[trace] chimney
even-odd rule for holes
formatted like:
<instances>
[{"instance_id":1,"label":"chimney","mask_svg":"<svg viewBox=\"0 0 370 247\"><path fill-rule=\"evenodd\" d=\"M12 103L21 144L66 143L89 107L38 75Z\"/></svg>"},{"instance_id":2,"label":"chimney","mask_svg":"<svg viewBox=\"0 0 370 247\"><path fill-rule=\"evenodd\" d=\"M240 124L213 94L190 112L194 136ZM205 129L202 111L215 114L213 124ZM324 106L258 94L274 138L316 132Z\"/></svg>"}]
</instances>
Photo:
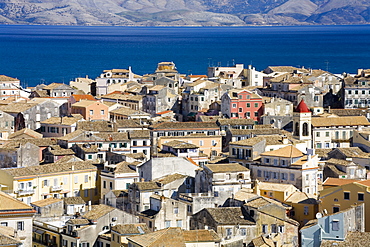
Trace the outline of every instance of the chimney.
<instances>
[{"instance_id":1,"label":"chimney","mask_svg":"<svg viewBox=\"0 0 370 247\"><path fill-rule=\"evenodd\" d=\"M91 206L91 201L88 201L88 211L91 211L92 207Z\"/></svg>"},{"instance_id":2,"label":"chimney","mask_svg":"<svg viewBox=\"0 0 370 247\"><path fill-rule=\"evenodd\" d=\"M74 165L72 165L71 168L72 171L74 171Z\"/></svg>"},{"instance_id":3,"label":"chimney","mask_svg":"<svg viewBox=\"0 0 370 247\"><path fill-rule=\"evenodd\" d=\"M255 180L254 193L257 193L255 194L260 195L259 182L259 180L257 179Z\"/></svg>"},{"instance_id":4,"label":"chimney","mask_svg":"<svg viewBox=\"0 0 370 247\"><path fill-rule=\"evenodd\" d=\"M145 182L145 179L143 178L141 178L141 182Z\"/></svg>"},{"instance_id":5,"label":"chimney","mask_svg":"<svg viewBox=\"0 0 370 247\"><path fill-rule=\"evenodd\" d=\"M282 143L284 144L288 144L289 142L288 138L286 138L288 137L284 135L283 137L282 135Z\"/></svg>"}]
</instances>

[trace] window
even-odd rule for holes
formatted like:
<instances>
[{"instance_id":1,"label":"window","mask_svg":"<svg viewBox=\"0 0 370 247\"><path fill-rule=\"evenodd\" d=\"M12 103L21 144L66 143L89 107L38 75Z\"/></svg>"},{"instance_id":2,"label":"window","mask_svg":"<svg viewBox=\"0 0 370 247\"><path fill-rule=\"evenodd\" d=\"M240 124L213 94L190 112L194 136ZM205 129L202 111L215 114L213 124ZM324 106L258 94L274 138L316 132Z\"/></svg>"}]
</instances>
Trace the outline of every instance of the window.
<instances>
[{"instance_id":1,"label":"window","mask_svg":"<svg viewBox=\"0 0 370 247\"><path fill-rule=\"evenodd\" d=\"M257 173L257 177L261 177L262 173L261 174L261 170L258 170Z\"/></svg>"},{"instance_id":2,"label":"window","mask_svg":"<svg viewBox=\"0 0 370 247\"><path fill-rule=\"evenodd\" d=\"M333 207L333 213L336 213L340 211L339 207Z\"/></svg>"},{"instance_id":3,"label":"window","mask_svg":"<svg viewBox=\"0 0 370 247\"><path fill-rule=\"evenodd\" d=\"M325 148L330 148L330 143L325 143Z\"/></svg>"},{"instance_id":4,"label":"window","mask_svg":"<svg viewBox=\"0 0 370 247\"><path fill-rule=\"evenodd\" d=\"M92 159L92 155L90 153L88 156L89 161L90 160Z\"/></svg>"},{"instance_id":5,"label":"window","mask_svg":"<svg viewBox=\"0 0 370 247\"><path fill-rule=\"evenodd\" d=\"M308 215L309 213L309 207L308 206L304 206L304 215Z\"/></svg>"},{"instance_id":6,"label":"window","mask_svg":"<svg viewBox=\"0 0 370 247\"><path fill-rule=\"evenodd\" d=\"M246 236L246 228L240 228L240 235L242 236Z\"/></svg>"},{"instance_id":7,"label":"window","mask_svg":"<svg viewBox=\"0 0 370 247\"><path fill-rule=\"evenodd\" d=\"M358 193L358 201L364 201L364 193Z\"/></svg>"},{"instance_id":8,"label":"window","mask_svg":"<svg viewBox=\"0 0 370 247\"><path fill-rule=\"evenodd\" d=\"M350 200L350 192L344 192L344 200Z\"/></svg>"},{"instance_id":9,"label":"window","mask_svg":"<svg viewBox=\"0 0 370 247\"><path fill-rule=\"evenodd\" d=\"M88 189L85 189L84 192L84 197L88 197Z\"/></svg>"},{"instance_id":10,"label":"window","mask_svg":"<svg viewBox=\"0 0 370 247\"><path fill-rule=\"evenodd\" d=\"M248 103L246 104L247 108L250 108L250 103Z\"/></svg>"},{"instance_id":11,"label":"window","mask_svg":"<svg viewBox=\"0 0 370 247\"><path fill-rule=\"evenodd\" d=\"M236 104L232 104L232 108L236 108Z\"/></svg>"},{"instance_id":12,"label":"window","mask_svg":"<svg viewBox=\"0 0 370 247\"><path fill-rule=\"evenodd\" d=\"M329 132L325 132L325 136L328 137L329 137Z\"/></svg>"},{"instance_id":13,"label":"window","mask_svg":"<svg viewBox=\"0 0 370 247\"><path fill-rule=\"evenodd\" d=\"M178 214L179 212L178 207L175 207L174 210L174 214Z\"/></svg>"},{"instance_id":14,"label":"window","mask_svg":"<svg viewBox=\"0 0 370 247\"><path fill-rule=\"evenodd\" d=\"M103 181L103 188L106 188L106 181Z\"/></svg>"},{"instance_id":15,"label":"window","mask_svg":"<svg viewBox=\"0 0 370 247\"><path fill-rule=\"evenodd\" d=\"M278 164L278 160L276 159L274 159L274 166L277 166Z\"/></svg>"},{"instance_id":16,"label":"window","mask_svg":"<svg viewBox=\"0 0 370 247\"><path fill-rule=\"evenodd\" d=\"M290 174L290 179L291 181L295 181L295 175L294 174Z\"/></svg>"},{"instance_id":17,"label":"window","mask_svg":"<svg viewBox=\"0 0 370 247\"><path fill-rule=\"evenodd\" d=\"M113 185L113 183L111 181L109 184L109 187L112 191Z\"/></svg>"},{"instance_id":18,"label":"window","mask_svg":"<svg viewBox=\"0 0 370 247\"><path fill-rule=\"evenodd\" d=\"M105 113L105 111L103 110L101 110L101 115L104 115Z\"/></svg>"},{"instance_id":19,"label":"window","mask_svg":"<svg viewBox=\"0 0 370 247\"><path fill-rule=\"evenodd\" d=\"M23 231L24 229L24 222L23 221L19 221L18 223L17 221L17 230L19 230Z\"/></svg>"},{"instance_id":20,"label":"window","mask_svg":"<svg viewBox=\"0 0 370 247\"><path fill-rule=\"evenodd\" d=\"M167 220L165 222L165 228L169 228L171 225L171 221Z\"/></svg>"},{"instance_id":21,"label":"window","mask_svg":"<svg viewBox=\"0 0 370 247\"><path fill-rule=\"evenodd\" d=\"M94 113L94 111L92 110L90 110L90 115L93 115Z\"/></svg>"},{"instance_id":22,"label":"window","mask_svg":"<svg viewBox=\"0 0 370 247\"><path fill-rule=\"evenodd\" d=\"M258 103L254 103L254 107L257 108L258 108L259 104L258 106Z\"/></svg>"},{"instance_id":23,"label":"window","mask_svg":"<svg viewBox=\"0 0 370 247\"><path fill-rule=\"evenodd\" d=\"M316 143L316 148L322 148L322 144L320 143Z\"/></svg>"},{"instance_id":24,"label":"window","mask_svg":"<svg viewBox=\"0 0 370 247\"><path fill-rule=\"evenodd\" d=\"M268 226L265 224L263 224L262 227L262 232L265 234L269 233L268 232Z\"/></svg>"},{"instance_id":25,"label":"window","mask_svg":"<svg viewBox=\"0 0 370 247\"><path fill-rule=\"evenodd\" d=\"M243 109L241 108L239 108L239 112L243 112Z\"/></svg>"},{"instance_id":26,"label":"window","mask_svg":"<svg viewBox=\"0 0 370 247\"><path fill-rule=\"evenodd\" d=\"M177 220L176 223L177 223L177 227L182 227L182 220Z\"/></svg>"},{"instance_id":27,"label":"window","mask_svg":"<svg viewBox=\"0 0 370 247\"><path fill-rule=\"evenodd\" d=\"M279 226L278 227L278 232L280 233L284 233L284 227L285 226L281 225Z\"/></svg>"},{"instance_id":28,"label":"window","mask_svg":"<svg viewBox=\"0 0 370 247\"><path fill-rule=\"evenodd\" d=\"M1 222L0 225L3 226L8 226L8 223L6 222Z\"/></svg>"},{"instance_id":29,"label":"window","mask_svg":"<svg viewBox=\"0 0 370 247\"><path fill-rule=\"evenodd\" d=\"M339 231L339 221L335 220L333 220L332 225L332 230L335 231Z\"/></svg>"},{"instance_id":30,"label":"window","mask_svg":"<svg viewBox=\"0 0 370 247\"><path fill-rule=\"evenodd\" d=\"M204 145L204 141L202 140L199 141L199 146L203 146Z\"/></svg>"},{"instance_id":31,"label":"window","mask_svg":"<svg viewBox=\"0 0 370 247\"><path fill-rule=\"evenodd\" d=\"M320 132L316 132L316 137L320 137Z\"/></svg>"},{"instance_id":32,"label":"window","mask_svg":"<svg viewBox=\"0 0 370 247\"><path fill-rule=\"evenodd\" d=\"M271 227L271 233L277 233L277 225L276 224L272 224Z\"/></svg>"},{"instance_id":33,"label":"window","mask_svg":"<svg viewBox=\"0 0 370 247\"><path fill-rule=\"evenodd\" d=\"M78 176L75 176L74 179L74 183L77 184L78 182Z\"/></svg>"},{"instance_id":34,"label":"window","mask_svg":"<svg viewBox=\"0 0 370 247\"><path fill-rule=\"evenodd\" d=\"M242 95L238 95L238 98L241 99L243 98Z\"/></svg>"},{"instance_id":35,"label":"window","mask_svg":"<svg viewBox=\"0 0 370 247\"><path fill-rule=\"evenodd\" d=\"M232 234L232 228L226 228L226 234L227 236L231 236Z\"/></svg>"},{"instance_id":36,"label":"window","mask_svg":"<svg viewBox=\"0 0 370 247\"><path fill-rule=\"evenodd\" d=\"M84 177L85 184L86 183L88 182L88 177L90 176L86 175Z\"/></svg>"}]
</instances>

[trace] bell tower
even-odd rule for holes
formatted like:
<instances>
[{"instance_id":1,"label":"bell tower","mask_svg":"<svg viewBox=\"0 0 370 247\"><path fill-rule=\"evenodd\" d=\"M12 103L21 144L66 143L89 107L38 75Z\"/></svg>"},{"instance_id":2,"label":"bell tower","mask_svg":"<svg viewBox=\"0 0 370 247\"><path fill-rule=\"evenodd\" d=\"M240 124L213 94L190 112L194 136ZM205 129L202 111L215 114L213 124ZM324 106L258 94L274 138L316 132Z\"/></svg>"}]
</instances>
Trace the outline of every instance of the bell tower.
<instances>
[{"instance_id":1,"label":"bell tower","mask_svg":"<svg viewBox=\"0 0 370 247\"><path fill-rule=\"evenodd\" d=\"M293 113L293 136L299 139L300 140L311 140L311 112L307 106L303 99L302 99L300 103L298 104Z\"/></svg>"}]
</instances>

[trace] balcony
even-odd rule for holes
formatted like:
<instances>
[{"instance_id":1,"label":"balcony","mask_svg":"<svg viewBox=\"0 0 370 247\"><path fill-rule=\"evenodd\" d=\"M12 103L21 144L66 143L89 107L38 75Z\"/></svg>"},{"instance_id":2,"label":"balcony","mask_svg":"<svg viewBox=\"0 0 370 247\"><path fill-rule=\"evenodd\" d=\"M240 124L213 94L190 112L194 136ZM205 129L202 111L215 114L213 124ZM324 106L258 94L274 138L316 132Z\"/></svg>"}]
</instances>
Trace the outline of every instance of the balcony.
<instances>
[{"instance_id":1,"label":"balcony","mask_svg":"<svg viewBox=\"0 0 370 247\"><path fill-rule=\"evenodd\" d=\"M35 193L35 190L33 189L20 189L14 193L18 194L18 196L27 195L31 195Z\"/></svg>"},{"instance_id":2,"label":"balcony","mask_svg":"<svg viewBox=\"0 0 370 247\"><path fill-rule=\"evenodd\" d=\"M45 246L52 247L58 247L58 245L51 240L47 241L46 240L42 240L35 238L34 239L33 237L32 242L35 243Z\"/></svg>"},{"instance_id":3,"label":"balcony","mask_svg":"<svg viewBox=\"0 0 370 247\"><path fill-rule=\"evenodd\" d=\"M51 192L61 191L63 189L62 186L51 186L50 189Z\"/></svg>"}]
</instances>

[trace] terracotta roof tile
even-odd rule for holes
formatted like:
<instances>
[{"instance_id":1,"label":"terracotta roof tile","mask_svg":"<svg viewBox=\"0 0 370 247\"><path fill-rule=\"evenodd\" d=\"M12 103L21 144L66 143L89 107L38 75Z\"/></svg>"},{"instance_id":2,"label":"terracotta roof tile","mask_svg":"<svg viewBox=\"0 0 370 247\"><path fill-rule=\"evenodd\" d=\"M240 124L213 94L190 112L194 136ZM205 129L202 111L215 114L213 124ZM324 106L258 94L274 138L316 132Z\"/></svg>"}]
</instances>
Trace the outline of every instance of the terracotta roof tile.
<instances>
[{"instance_id":1,"label":"terracotta roof tile","mask_svg":"<svg viewBox=\"0 0 370 247\"><path fill-rule=\"evenodd\" d=\"M249 169L243 166L238 163L229 163L227 164L206 164L205 166L214 173L235 172L244 172L249 171Z\"/></svg>"},{"instance_id":2,"label":"terracotta roof tile","mask_svg":"<svg viewBox=\"0 0 370 247\"><path fill-rule=\"evenodd\" d=\"M241 207L224 207L220 208L207 208L203 209L206 210L216 222L220 225L253 225L257 224L255 222L248 214L244 215Z\"/></svg>"},{"instance_id":3,"label":"terracotta roof tile","mask_svg":"<svg viewBox=\"0 0 370 247\"><path fill-rule=\"evenodd\" d=\"M0 191L0 211L4 211L21 210L28 210L34 212L32 208L32 207L21 201L20 201L5 193Z\"/></svg>"},{"instance_id":4,"label":"terracotta roof tile","mask_svg":"<svg viewBox=\"0 0 370 247\"><path fill-rule=\"evenodd\" d=\"M154 130L167 130L172 129L170 130L179 129L191 130L194 129L219 129L218 125L214 122L164 122L152 126L150 127Z\"/></svg>"},{"instance_id":5,"label":"terracotta roof tile","mask_svg":"<svg viewBox=\"0 0 370 247\"><path fill-rule=\"evenodd\" d=\"M181 228L174 228L170 227L165 229L159 230L155 232L145 234L131 237L128 238L128 240L133 242L139 245L139 246L154 247L186 247L185 242L183 237Z\"/></svg>"},{"instance_id":6,"label":"terracotta roof tile","mask_svg":"<svg viewBox=\"0 0 370 247\"><path fill-rule=\"evenodd\" d=\"M121 235L130 235L143 234L151 232L147 225L144 223L139 223L135 224L118 224L112 227L111 230Z\"/></svg>"},{"instance_id":7,"label":"terracotta roof tile","mask_svg":"<svg viewBox=\"0 0 370 247\"><path fill-rule=\"evenodd\" d=\"M72 97L77 101L85 100L96 101L96 100L92 95L86 94L81 95L79 94L73 94Z\"/></svg>"},{"instance_id":8,"label":"terracotta roof tile","mask_svg":"<svg viewBox=\"0 0 370 247\"><path fill-rule=\"evenodd\" d=\"M19 79L13 78L8 76L2 75L0 75L0 81L5 81L3 82L8 81L19 81Z\"/></svg>"},{"instance_id":9,"label":"terracotta roof tile","mask_svg":"<svg viewBox=\"0 0 370 247\"><path fill-rule=\"evenodd\" d=\"M186 141L172 140L174 141L165 142L167 143L162 143L162 146L166 146L171 147L175 149L184 149L189 148L193 149L200 148L197 145L185 142Z\"/></svg>"},{"instance_id":10,"label":"terracotta roof tile","mask_svg":"<svg viewBox=\"0 0 370 247\"><path fill-rule=\"evenodd\" d=\"M42 207L46 206L59 202L63 201L62 199L54 198L50 197L52 198L49 198L33 202L30 204L38 207Z\"/></svg>"},{"instance_id":11,"label":"terracotta roof tile","mask_svg":"<svg viewBox=\"0 0 370 247\"><path fill-rule=\"evenodd\" d=\"M19 139L17 138L24 134L25 134L29 136L29 138L42 138L43 136L43 135L35 131L28 128L25 128L15 132L7 137L10 139ZM28 139L23 137L22 137L22 139Z\"/></svg>"},{"instance_id":12,"label":"terracotta roof tile","mask_svg":"<svg viewBox=\"0 0 370 247\"><path fill-rule=\"evenodd\" d=\"M42 165L26 167L18 168L14 168L4 169L3 171L14 177L29 176L39 175L46 174L62 172L72 171L72 167L74 171L90 169L88 170L96 170L97 168L90 163L92 162L83 161L81 162L57 163L59 165L55 165L54 163Z\"/></svg>"},{"instance_id":13,"label":"terracotta roof tile","mask_svg":"<svg viewBox=\"0 0 370 247\"><path fill-rule=\"evenodd\" d=\"M275 150L262 153L261 155L269 156L284 157L288 157L292 158L303 157L304 155L301 151L292 145L291 145Z\"/></svg>"},{"instance_id":14,"label":"terracotta roof tile","mask_svg":"<svg viewBox=\"0 0 370 247\"><path fill-rule=\"evenodd\" d=\"M100 204L98 205L92 205L92 209L84 214L83 217L84 218L91 220L97 220L108 213L113 211L115 208L108 206L104 204Z\"/></svg>"},{"instance_id":15,"label":"terracotta roof tile","mask_svg":"<svg viewBox=\"0 0 370 247\"><path fill-rule=\"evenodd\" d=\"M370 246L370 232L348 232L346 237L344 241L326 240L322 240L320 247L334 247L332 246L339 247L353 247Z\"/></svg>"},{"instance_id":16,"label":"terracotta roof tile","mask_svg":"<svg viewBox=\"0 0 370 247\"><path fill-rule=\"evenodd\" d=\"M365 126L369 126L370 122L367 120L365 116L345 116L341 117L335 116L331 116L333 117L312 117L311 121L313 126L315 127L340 126L356 126L360 125Z\"/></svg>"},{"instance_id":17,"label":"terracotta roof tile","mask_svg":"<svg viewBox=\"0 0 370 247\"><path fill-rule=\"evenodd\" d=\"M63 200L66 205L82 204L86 204L86 202L80 197L64 197Z\"/></svg>"},{"instance_id":18,"label":"terracotta roof tile","mask_svg":"<svg viewBox=\"0 0 370 247\"><path fill-rule=\"evenodd\" d=\"M339 186L352 183L354 182L358 182L360 180L352 179L344 179L328 177L323 183L323 186Z\"/></svg>"}]
</instances>

